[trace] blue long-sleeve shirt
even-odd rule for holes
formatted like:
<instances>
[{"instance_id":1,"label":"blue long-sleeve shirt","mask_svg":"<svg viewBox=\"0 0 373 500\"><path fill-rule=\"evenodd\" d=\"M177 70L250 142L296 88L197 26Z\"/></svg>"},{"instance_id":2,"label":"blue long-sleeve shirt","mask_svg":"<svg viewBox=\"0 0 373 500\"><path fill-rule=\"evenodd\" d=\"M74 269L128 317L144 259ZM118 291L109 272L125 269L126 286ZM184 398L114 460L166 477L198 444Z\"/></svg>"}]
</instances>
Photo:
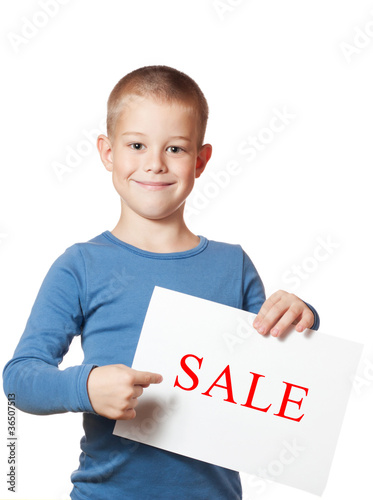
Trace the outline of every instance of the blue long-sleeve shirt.
<instances>
[{"instance_id":1,"label":"blue long-sleeve shirt","mask_svg":"<svg viewBox=\"0 0 373 500\"><path fill-rule=\"evenodd\" d=\"M40 288L22 336L12 358L6 365L3 372L4 392L15 394L17 408L35 414L49 414L67 412L83 412L84 436L81 441L80 466L70 477L74 485L71 495L72 500L170 499L240 499L242 495L239 476L237 472L188 458L113 435L114 421L98 415L92 408L87 391L87 379L92 367L113 364L123 364L131 366L148 305L155 285L257 313L265 299L263 284L251 260L240 246L208 240L202 236L197 247L187 251L171 253L154 253L139 249L122 241L106 231L87 242L72 245L53 263ZM68 349L73 337L80 335L85 358L81 365L61 370L57 367ZM317 312L310 306L314 313L315 322L312 328L317 330L319 323Z\"/></svg>"}]
</instances>

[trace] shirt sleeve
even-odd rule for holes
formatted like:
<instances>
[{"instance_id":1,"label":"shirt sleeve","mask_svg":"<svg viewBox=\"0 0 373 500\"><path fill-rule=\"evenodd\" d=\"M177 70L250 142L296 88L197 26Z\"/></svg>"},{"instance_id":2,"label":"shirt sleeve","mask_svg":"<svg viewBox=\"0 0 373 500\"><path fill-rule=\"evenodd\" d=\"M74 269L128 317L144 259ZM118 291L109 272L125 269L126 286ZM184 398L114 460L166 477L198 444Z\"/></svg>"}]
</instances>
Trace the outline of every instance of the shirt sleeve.
<instances>
[{"instance_id":1,"label":"shirt sleeve","mask_svg":"<svg viewBox=\"0 0 373 500\"><path fill-rule=\"evenodd\" d=\"M72 245L52 265L44 279L38 293L23 333L12 358L5 366L3 372L3 387L6 394L15 393L15 406L25 412L43 415L68 412L94 412L88 397L87 384L88 376L95 364L84 364L60 370L58 366L69 348L74 336L79 335L84 325L84 310L86 289L84 260L78 245Z\"/></svg>"},{"instance_id":2,"label":"shirt sleeve","mask_svg":"<svg viewBox=\"0 0 373 500\"><path fill-rule=\"evenodd\" d=\"M243 250L243 292L242 290L243 298L243 310L257 314L266 299L264 286L260 277L253 263L247 254Z\"/></svg>"}]
</instances>

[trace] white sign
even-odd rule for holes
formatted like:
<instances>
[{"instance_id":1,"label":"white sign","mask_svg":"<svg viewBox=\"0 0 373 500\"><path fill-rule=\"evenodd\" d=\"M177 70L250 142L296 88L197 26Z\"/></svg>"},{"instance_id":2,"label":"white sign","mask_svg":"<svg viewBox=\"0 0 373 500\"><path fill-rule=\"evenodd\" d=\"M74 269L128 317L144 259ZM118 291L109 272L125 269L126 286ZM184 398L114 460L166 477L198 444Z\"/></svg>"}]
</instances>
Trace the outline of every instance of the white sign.
<instances>
[{"instance_id":1,"label":"white sign","mask_svg":"<svg viewBox=\"0 0 373 500\"><path fill-rule=\"evenodd\" d=\"M238 309L155 286L146 316L134 360L132 368L163 374L163 383L146 388L136 409L138 415L131 421L116 421L114 434L163 449L234 470L262 476L265 470L267 478L320 495L325 487L353 380L363 345L310 330L300 333L291 327L285 337L261 336L252 326L255 315Z\"/></svg>"}]
</instances>

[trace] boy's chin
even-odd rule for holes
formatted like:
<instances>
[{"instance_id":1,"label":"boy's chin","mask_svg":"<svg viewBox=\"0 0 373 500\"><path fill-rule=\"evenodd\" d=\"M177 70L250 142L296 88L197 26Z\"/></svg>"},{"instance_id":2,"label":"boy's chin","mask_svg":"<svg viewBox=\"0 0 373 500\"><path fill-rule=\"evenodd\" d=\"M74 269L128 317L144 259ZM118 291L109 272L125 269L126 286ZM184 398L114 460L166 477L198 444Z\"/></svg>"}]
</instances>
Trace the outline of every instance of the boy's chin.
<instances>
[{"instance_id":1,"label":"boy's chin","mask_svg":"<svg viewBox=\"0 0 373 500\"><path fill-rule=\"evenodd\" d=\"M149 204L146 206L136 206L136 204L128 203L121 196L122 207L125 212L129 210L142 218L149 220L159 221L179 217L183 218L184 207L185 201L180 204L177 203L173 204L168 204L166 203L160 206L156 204Z\"/></svg>"},{"instance_id":2,"label":"boy's chin","mask_svg":"<svg viewBox=\"0 0 373 500\"><path fill-rule=\"evenodd\" d=\"M150 209L137 214L149 220L159 221L168 219L179 216L182 217L183 210L179 207L175 208L165 209L162 210L158 208Z\"/></svg>"},{"instance_id":3,"label":"boy's chin","mask_svg":"<svg viewBox=\"0 0 373 500\"><path fill-rule=\"evenodd\" d=\"M148 220L159 221L166 220L170 218L174 215L176 215L175 212L171 212L161 213L155 212L157 213L144 213L138 214L142 217Z\"/></svg>"}]
</instances>

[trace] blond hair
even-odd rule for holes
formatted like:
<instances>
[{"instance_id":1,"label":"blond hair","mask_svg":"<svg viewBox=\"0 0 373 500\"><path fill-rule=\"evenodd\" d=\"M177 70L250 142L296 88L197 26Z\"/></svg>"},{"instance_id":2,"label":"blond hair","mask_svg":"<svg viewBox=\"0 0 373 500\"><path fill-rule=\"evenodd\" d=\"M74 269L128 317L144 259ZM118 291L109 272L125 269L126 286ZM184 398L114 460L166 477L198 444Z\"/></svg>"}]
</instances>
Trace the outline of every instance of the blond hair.
<instances>
[{"instance_id":1,"label":"blond hair","mask_svg":"<svg viewBox=\"0 0 373 500\"><path fill-rule=\"evenodd\" d=\"M117 120L122 112L126 97L133 95L144 97L150 96L165 102L180 102L192 108L196 115L198 128L198 149L202 146L206 129L209 111L206 99L200 88L194 80L183 72L167 66L161 65L141 67L129 73L119 80L111 92L107 104L107 134L110 139L114 138L115 127Z\"/></svg>"}]
</instances>

